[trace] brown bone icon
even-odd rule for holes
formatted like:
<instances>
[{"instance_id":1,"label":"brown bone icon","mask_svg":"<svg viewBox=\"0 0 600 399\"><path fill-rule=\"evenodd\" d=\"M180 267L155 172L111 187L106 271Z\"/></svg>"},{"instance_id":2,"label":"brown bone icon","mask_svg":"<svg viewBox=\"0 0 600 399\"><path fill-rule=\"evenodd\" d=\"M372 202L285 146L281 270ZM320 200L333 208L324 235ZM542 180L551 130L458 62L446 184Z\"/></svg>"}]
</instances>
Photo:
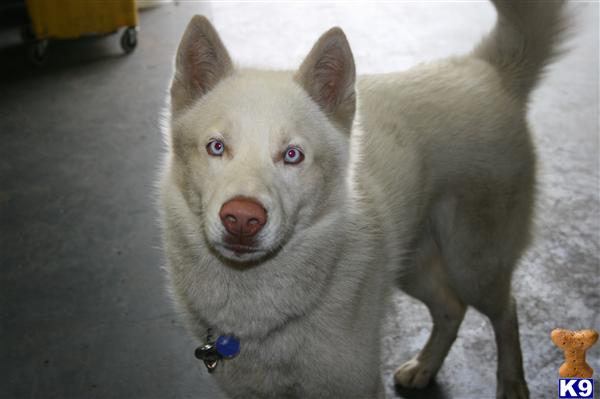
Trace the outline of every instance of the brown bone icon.
<instances>
[{"instance_id":1,"label":"brown bone icon","mask_svg":"<svg viewBox=\"0 0 600 399\"><path fill-rule=\"evenodd\" d=\"M598 338L598 333L592 329L577 331L573 331L561 329L556 329L551 332L551 338L555 345L564 351L565 361L559 368L559 375L564 378L591 378L593 374L593 369L586 362L585 355L585 351L589 348L594 345Z\"/></svg>"}]
</instances>

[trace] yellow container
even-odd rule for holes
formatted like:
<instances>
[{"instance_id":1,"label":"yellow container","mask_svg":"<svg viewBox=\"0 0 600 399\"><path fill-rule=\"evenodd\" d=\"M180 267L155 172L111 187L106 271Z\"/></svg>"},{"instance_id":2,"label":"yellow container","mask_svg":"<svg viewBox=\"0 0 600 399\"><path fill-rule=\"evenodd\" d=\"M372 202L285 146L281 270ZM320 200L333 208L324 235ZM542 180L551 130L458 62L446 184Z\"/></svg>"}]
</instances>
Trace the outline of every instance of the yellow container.
<instances>
[{"instance_id":1,"label":"yellow container","mask_svg":"<svg viewBox=\"0 0 600 399\"><path fill-rule=\"evenodd\" d=\"M113 32L122 27L132 27L138 25L138 17L135 0L27 0L27 7L32 23L33 32L38 40L75 38L90 34L104 34Z\"/></svg>"}]
</instances>

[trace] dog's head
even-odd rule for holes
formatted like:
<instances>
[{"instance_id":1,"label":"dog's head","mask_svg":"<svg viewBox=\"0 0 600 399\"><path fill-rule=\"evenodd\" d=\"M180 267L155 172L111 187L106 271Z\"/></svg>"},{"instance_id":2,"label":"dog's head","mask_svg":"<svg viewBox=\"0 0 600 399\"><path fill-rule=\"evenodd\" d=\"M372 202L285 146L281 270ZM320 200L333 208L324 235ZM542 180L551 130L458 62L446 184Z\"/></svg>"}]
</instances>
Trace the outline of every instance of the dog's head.
<instances>
[{"instance_id":1,"label":"dog's head","mask_svg":"<svg viewBox=\"0 0 600 399\"><path fill-rule=\"evenodd\" d=\"M188 207L197 218L210 247L224 257L237 262L256 261L284 247L291 237L327 215L335 208L344 184L349 154L349 137L355 111L355 70L352 54L344 33L338 28L329 29L318 41L295 73L236 69L217 33L205 17L194 16L188 26L179 46L171 89L171 125L172 173Z\"/></svg>"}]
</instances>

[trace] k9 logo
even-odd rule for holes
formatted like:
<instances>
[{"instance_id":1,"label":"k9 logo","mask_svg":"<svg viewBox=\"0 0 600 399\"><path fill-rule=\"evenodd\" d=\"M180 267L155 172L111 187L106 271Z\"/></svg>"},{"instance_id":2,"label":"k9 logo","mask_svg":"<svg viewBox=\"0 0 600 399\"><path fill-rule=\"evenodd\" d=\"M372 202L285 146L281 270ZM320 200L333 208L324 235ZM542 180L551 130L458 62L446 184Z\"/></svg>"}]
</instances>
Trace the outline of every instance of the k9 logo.
<instances>
[{"instance_id":1,"label":"k9 logo","mask_svg":"<svg viewBox=\"0 0 600 399\"><path fill-rule=\"evenodd\" d=\"M583 398L590 399L594 397L593 389L594 387L594 379L559 379L559 393L558 397L562 399L563 398Z\"/></svg>"}]
</instances>

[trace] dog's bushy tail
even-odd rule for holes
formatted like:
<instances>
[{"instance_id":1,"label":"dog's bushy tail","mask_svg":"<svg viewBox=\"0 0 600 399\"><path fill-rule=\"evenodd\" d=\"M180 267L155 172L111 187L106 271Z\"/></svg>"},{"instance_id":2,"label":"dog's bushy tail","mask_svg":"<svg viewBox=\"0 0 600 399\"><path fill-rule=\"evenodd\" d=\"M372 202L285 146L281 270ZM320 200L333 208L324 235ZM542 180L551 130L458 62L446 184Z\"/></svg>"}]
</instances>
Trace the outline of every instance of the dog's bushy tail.
<instances>
[{"instance_id":1,"label":"dog's bushy tail","mask_svg":"<svg viewBox=\"0 0 600 399\"><path fill-rule=\"evenodd\" d=\"M544 68L558 53L557 48L564 36L567 26L567 19L564 0L492 0L498 14L496 25L492 32L484 38L474 50L475 57L485 60L498 69L503 81L508 89L520 98L526 101L530 92L534 88L543 72Z\"/></svg>"}]
</instances>

